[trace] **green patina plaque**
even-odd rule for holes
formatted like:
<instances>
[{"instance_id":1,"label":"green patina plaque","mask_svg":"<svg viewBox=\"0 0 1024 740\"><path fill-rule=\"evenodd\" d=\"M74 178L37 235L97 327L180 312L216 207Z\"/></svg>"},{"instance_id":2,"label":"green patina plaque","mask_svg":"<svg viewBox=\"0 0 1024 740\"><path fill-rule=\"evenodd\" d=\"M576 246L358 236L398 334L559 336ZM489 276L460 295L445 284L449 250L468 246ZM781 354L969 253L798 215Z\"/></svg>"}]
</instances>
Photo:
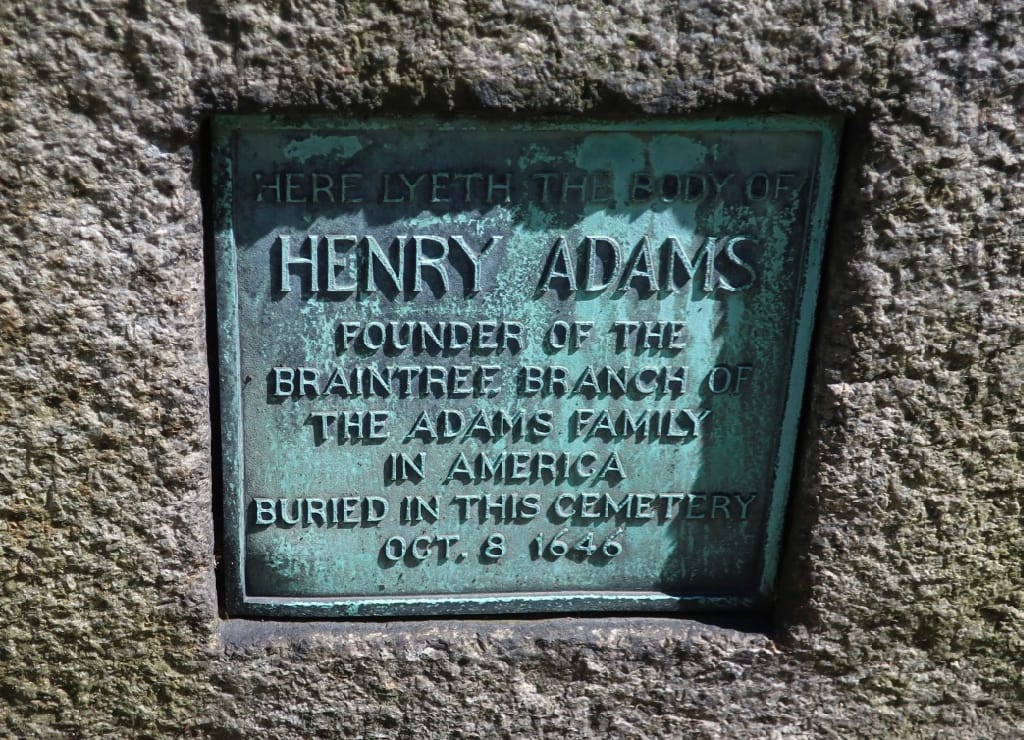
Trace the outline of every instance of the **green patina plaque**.
<instances>
[{"instance_id":1,"label":"green patina plaque","mask_svg":"<svg viewBox=\"0 0 1024 740\"><path fill-rule=\"evenodd\" d=\"M224 484L224 577L230 614L305 617L750 608L772 598L838 143L836 122L799 118L575 123L222 117L215 122L216 265Z\"/></svg>"}]
</instances>

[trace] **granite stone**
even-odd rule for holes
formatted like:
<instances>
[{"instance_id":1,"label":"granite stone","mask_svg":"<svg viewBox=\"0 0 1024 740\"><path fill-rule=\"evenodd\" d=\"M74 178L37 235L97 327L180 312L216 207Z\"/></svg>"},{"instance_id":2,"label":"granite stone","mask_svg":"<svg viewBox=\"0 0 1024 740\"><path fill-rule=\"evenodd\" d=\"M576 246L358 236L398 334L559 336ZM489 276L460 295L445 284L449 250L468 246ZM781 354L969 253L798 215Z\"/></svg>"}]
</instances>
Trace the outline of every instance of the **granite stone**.
<instances>
[{"instance_id":1,"label":"granite stone","mask_svg":"<svg viewBox=\"0 0 1024 740\"><path fill-rule=\"evenodd\" d=\"M642 737L1024 736L1024 292L1022 280L1024 53L1024 3L971 1L765 2L391 2L18 0L0 4L0 630L0 734L22 737L601 736ZM208 116L225 112L478 115L527 120L538 115L630 119L667 115L839 114L846 123L778 602L763 619L609 617L325 623L223 620L217 594L218 451L213 422L209 264Z\"/></svg>"}]
</instances>

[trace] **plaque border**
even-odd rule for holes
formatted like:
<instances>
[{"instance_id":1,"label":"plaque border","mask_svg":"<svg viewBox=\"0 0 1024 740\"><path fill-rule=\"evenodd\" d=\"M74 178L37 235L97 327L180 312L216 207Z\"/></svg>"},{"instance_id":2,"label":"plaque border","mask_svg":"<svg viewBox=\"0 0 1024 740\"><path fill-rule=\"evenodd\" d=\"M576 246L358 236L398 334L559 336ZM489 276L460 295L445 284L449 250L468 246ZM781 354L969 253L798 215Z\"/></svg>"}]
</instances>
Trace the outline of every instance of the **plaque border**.
<instances>
[{"instance_id":1,"label":"plaque border","mask_svg":"<svg viewBox=\"0 0 1024 740\"><path fill-rule=\"evenodd\" d=\"M449 120L426 116L360 118L340 115L305 116L221 114L212 119L211 173L214 229L214 273L218 358L223 518L221 568L227 617L332 619L369 617L464 616L585 612L717 612L762 609L771 606L778 571L785 513L790 488L834 183L838 162L842 122L841 118L782 115L767 117L671 118L636 121L611 121L594 119L513 121L467 117ZM237 131L332 128L340 126L367 131L388 129L404 125L453 132L473 130L674 133L701 132L800 132L818 134L820 143L811 191L803 263L797 273L793 344L790 355L790 371L775 457L772 492L761 556L762 568L757 591L722 595L672 595L659 592L606 590L428 595L383 597L247 597L244 580L244 468L236 257L233 217L233 145Z\"/></svg>"}]
</instances>

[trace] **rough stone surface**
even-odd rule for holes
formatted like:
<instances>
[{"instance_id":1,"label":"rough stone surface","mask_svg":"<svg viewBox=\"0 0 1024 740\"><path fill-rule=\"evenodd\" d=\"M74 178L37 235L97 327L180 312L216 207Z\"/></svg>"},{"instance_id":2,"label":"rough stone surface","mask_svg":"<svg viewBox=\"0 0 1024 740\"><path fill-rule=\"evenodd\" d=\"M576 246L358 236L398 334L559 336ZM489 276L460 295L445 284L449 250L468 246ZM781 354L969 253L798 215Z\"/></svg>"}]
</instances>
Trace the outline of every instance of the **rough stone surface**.
<instances>
[{"instance_id":1,"label":"rough stone surface","mask_svg":"<svg viewBox=\"0 0 1024 740\"><path fill-rule=\"evenodd\" d=\"M1024 95L1024 3L1004 2L667 2L394 2L11 0L0 4L0 614L0 734L15 736L682 736L1024 736L1024 415L1024 347L1022 121ZM202 198L205 115L255 111L626 116L783 112L842 114L847 124L799 471L793 494L780 601L767 631L637 618L274 625L219 620L215 586L213 491Z\"/></svg>"}]
</instances>

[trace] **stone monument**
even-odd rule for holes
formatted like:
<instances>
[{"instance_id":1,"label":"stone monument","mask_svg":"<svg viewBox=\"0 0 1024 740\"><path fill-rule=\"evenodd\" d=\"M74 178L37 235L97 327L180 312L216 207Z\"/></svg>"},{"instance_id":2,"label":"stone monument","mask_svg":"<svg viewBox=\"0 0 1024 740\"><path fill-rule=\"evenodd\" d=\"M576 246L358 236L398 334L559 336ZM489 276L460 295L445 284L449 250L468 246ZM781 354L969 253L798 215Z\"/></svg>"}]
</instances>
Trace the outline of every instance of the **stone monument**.
<instances>
[{"instance_id":1,"label":"stone monument","mask_svg":"<svg viewBox=\"0 0 1024 740\"><path fill-rule=\"evenodd\" d=\"M1024 462L1024 297L1021 254L1024 7L1020 2L429 4L123 1L2 5L0 268L0 546L0 727L7 736L697 736L1017 736L1024 721ZM816 149L786 134L795 128L835 143Z\"/></svg>"}]
</instances>

